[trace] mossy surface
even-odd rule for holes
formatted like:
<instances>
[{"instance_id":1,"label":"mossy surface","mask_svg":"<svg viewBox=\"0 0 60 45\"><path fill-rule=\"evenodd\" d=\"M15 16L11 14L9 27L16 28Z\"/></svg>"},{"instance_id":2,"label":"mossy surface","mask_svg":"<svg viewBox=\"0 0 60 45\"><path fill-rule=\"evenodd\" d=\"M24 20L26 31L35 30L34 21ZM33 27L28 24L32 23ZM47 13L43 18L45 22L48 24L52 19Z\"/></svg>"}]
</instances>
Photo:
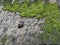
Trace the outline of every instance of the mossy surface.
<instances>
[{"instance_id":1,"label":"mossy surface","mask_svg":"<svg viewBox=\"0 0 60 45\"><path fill-rule=\"evenodd\" d=\"M2 37L0 42L2 42L2 45L5 45L6 39L7 41L7 36L6 34L3 38Z\"/></svg>"},{"instance_id":2,"label":"mossy surface","mask_svg":"<svg viewBox=\"0 0 60 45\"><path fill-rule=\"evenodd\" d=\"M45 18L46 19L44 29L43 27L44 33L45 34L42 34L43 39L47 40L46 41L50 40L55 43L58 42L59 42L60 38L60 14L57 3L53 3L43 4L40 0L37 2L33 3L29 6L28 7L28 2L23 3L19 4L16 2L13 3L15 4L9 4L11 3L5 4L4 2L4 10L13 11L11 12L16 12L16 11L20 12L21 16L26 17L35 17L39 19L41 18Z\"/></svg>"}]
</instances>

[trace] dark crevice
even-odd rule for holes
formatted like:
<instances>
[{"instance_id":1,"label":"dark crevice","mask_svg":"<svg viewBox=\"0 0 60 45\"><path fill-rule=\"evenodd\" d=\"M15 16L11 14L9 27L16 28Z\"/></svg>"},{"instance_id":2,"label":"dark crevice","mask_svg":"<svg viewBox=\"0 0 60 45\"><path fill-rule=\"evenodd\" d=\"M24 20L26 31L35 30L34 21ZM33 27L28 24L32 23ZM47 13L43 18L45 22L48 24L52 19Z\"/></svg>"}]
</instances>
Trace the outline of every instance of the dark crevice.
<instances>
[{"instance_id":1,"label":"dark crevice","mask_svg":"<svg viewBox=\"0 0 60 45\"><path fill-rule=\"evenodd\" d=\"M3 32L5 32L9 29L7 27L4 27Z\"/></svg>"},{"instance_id":2,"label":"dark crevice","mask_svg":"<svg viewBox=\"0 0 60 45\"><path fill-rule=\"evenodd\" d=\"M38 44L41 45L48 45L46 44Z\"/></svg>"},{"instance_id":3,"label":"dark crevice","mask_svg":"<svg viewBox=\"0 0 60 45\"><path fill-rule=\"evenodd\" d=\"M51 45L59 45L57 44L48 44Z\"/></svg>"},{"instance_id":4,"label":"dark crevice","mask_svg":"<svg viewBox=\"0 0 60 45\"><path fill-rule=\"evenodd\" d=\"M60 10L60 6L58 6L59 11Z\"/></svg>"},{"instance_id":5,"label":"dark crevice","mask_svg":"<svg viewBox=\"0 0 60 45\"><path fill-rule=\"evenodd\" d=\"M18 28L20 28L24 27L24 24L18 24Z\"/></svg>"}]
</instances>

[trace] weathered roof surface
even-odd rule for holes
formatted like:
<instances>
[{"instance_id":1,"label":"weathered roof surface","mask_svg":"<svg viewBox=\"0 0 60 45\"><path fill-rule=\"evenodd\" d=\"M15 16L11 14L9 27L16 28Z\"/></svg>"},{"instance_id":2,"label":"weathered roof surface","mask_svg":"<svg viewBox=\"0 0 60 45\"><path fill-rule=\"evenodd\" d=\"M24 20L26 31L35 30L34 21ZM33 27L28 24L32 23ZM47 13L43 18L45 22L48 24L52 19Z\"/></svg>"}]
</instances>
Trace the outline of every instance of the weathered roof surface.
<instances>
[{"instance_id":1,"label":"weathered roof surface","mask_svg":"<svg viewBox=\"0 0 60 45\"><path fill-rule=\"evenodd\" d=\"M48 0L52 3L56 3L57 0Z\"/></svg>"}]
</instances>

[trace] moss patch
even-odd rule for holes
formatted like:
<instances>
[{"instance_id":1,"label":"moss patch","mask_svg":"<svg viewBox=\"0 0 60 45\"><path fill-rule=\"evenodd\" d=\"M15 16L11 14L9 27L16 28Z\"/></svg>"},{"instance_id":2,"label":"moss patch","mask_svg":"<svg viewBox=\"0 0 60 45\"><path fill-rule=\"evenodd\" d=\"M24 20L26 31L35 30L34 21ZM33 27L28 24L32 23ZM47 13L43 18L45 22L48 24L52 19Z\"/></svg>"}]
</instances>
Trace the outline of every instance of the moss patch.
<instances>
[{"instance_id":1,"label":"moss patch","mask_svg":"<svg viewBox=\"0 0 60 45\"><path fill-rule=\"evenodd\" d=\"M0 42L2 42L2 45L5 45L5 43L7 39L7 35L5 35L1 40Z\"/></svg>"}]
</instances>

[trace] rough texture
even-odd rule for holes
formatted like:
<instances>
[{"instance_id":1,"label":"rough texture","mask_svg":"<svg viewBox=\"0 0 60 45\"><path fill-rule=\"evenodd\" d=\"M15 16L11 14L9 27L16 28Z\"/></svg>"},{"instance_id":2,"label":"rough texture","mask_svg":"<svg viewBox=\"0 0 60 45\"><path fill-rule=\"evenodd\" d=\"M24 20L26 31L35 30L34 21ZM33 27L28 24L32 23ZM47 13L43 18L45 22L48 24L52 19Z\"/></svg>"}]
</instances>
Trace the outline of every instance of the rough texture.
<instances>
[{"instance_id":1,"label":"rough texture","mask_svg":"<svg viewBox=\"0 0 60 45\"><path fill-rule=\"evenodd\" d=\"M38 35L43 33L43 31L41 29L42 25L39 24L43 24L45 20L45 18L41 19L38 21L39 20L35 18L31 18L21 17L18 12L14 13L15 12L3 11L1 6L0 5L1 8L0 13L1 11L0 16L0 45L37 45L41 42L39 42L37 36L38 38Z\"/></svg>"},{"instance_id":2,"label":"rough texture","mask_svg":"<svg viewBox=\"0 0 60 45\"><path fill-rule=\"evenodd\" d=\"M33 2L37 2L39 0L16 0L18 3L28 2L32 3ZM48 1L52 3L55 3L60 0L41 0L44 2ZM4 1L4 2L13 4L15 1L15 0L7 0L9 1L5 0Z\"/></svg>"}]
</instances>

